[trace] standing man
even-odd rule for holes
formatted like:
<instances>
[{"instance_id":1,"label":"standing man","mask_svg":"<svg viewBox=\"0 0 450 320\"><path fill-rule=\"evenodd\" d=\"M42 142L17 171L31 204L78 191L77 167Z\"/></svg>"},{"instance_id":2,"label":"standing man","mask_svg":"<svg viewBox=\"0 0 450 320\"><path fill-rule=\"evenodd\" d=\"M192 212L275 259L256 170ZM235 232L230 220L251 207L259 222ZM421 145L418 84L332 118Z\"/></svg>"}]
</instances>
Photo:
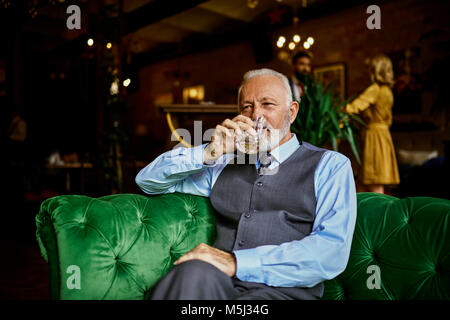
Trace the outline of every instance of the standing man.
<instances>
[{"instance_id":1,"label":"standing man","mask_svg":"<svg viewBox=\"0 0 450 320\"><path fill-rule=\"evenodd\" d=\"M191 148L178 148L162 154L137 174L136 182L143 191L149 194L180 192L209 197L217 215L217 237L213 246L201 244L178 259L173 269L155 285L150 295L150 299L309 299L319 299L323 294L323 281L334 278L344 270L348 261L356 218L356 194L353 174L349 159L337 152L318 148L298 139L290 130L290 125L295 120L298 110L298 103L293 100L287 77L270 69L247 71L238 92L238 115L232 119L227 119L216 127L210 143ZM267 156L256 163L243 163L235 158L240 156L236 151L235 138L244 131L254 135L253 120L262 115L267 121L266 150L260 151Z\"/></svg>"},{"instance_id":2,"label":"standing man","mask_svg":"<svg viewBox=\"0 0 450 320\"><path fill-rule=\"evenodd\" d=\"M305 91L307 90L310 85L311 81L312 63L312 54L306 51L298 51L292 58L292 63L293 73L289 79L289 83L292 91L294 101L300 102L301 98L305 95Z\"/></svg>"}]
</instances>

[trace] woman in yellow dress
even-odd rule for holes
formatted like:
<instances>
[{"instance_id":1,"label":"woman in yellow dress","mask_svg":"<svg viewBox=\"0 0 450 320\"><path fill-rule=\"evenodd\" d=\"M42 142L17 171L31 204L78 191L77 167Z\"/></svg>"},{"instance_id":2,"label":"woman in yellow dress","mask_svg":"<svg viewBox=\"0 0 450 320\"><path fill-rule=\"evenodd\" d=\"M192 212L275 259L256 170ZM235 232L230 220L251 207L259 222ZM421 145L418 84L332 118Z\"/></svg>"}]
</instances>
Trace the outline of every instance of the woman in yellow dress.
<instances>
[{"instance_id":1,"label":"woman in yellow dress","mask_svg":"<svg viewBox=\"0 0 450 320\"><path fill-rule=\"evenodd\" d=\"M394 147L389 129L392 123L392 118L393 94L391 88L394 83L394 78L392 64L391 60L385 55L381 54L372 58L369 65L372 84L357 98L346 106L346 111L350 113L359 113L362 119L368 126L362 130L363 151L362 162L362 167L358 176L357 191L362 192L366 191L371 192L384 193L384 185L391 185L400 183L398 168Z\"/></svg>"}]
</instances>

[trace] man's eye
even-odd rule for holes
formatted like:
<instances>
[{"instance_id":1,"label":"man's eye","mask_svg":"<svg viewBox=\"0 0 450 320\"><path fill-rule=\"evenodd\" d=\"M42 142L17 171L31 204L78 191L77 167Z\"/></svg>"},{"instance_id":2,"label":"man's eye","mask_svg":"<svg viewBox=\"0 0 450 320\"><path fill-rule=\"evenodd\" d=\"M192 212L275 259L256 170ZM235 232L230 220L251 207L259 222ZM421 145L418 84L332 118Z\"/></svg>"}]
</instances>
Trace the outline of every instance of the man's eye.
<instances>
[{"instance_id":1,"label":"man's eye","mask_svg":"<svg viewBox=\"0 0 450 320\"><path fill-rule=\"evenodd\" d=\"M243 108L244 109L250 108L252 106L248 105L244 105Z\"/></svg>"}]
</instances>

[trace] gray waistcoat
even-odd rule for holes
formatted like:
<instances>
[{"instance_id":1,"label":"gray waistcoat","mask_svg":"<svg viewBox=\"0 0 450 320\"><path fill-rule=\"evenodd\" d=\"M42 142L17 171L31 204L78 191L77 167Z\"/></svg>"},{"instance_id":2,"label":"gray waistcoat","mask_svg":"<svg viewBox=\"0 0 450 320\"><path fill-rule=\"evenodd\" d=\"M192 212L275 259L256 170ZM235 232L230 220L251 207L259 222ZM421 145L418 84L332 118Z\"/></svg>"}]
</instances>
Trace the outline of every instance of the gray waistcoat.
<instances>
[{"instance_id":1,"label":"gray waistcoat","mask_svg":"<svg viewBox=\"0 0 450 320\"><path fill-rule=\"evenodd\" d=\"M301 142L301 146L276 169L276 174L270 175L258 175L255 164L240 164L236 159L224 168L213 187L210 196L211 203L217 212L217 237L214 247L228 252L241 249L252 248L263 245L278 245L282 243L301 239L311 233L316 213L316 203L314 183L314 175L317 164L326 150L318 148L306 142ZM321 296L323 289L323 283L311 288L279 288L290 291L289 295L296 297L304 298L305 292L295 292L295 290L307 290L314 296Z\"/></svg>"}]
</instances>

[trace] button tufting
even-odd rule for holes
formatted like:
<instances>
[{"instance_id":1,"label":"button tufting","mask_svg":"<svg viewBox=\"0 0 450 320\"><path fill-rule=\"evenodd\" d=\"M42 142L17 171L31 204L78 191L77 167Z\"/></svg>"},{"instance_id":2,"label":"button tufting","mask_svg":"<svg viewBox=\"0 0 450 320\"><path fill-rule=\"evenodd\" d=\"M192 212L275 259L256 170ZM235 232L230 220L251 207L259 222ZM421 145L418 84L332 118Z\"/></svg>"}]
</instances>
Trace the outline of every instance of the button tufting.
<instances>
[{"instance_id":1,"label":"button tufting","mask_svg":"<svg viewBox=\"0 0 450 320\"><path fill-rule=\"evenodd\" d=\"M437 264L435 264L434 267L434 273L437 274L441 273L442 271L441 266Z\"/></svg>"},{"instance_id":2,"label":"button tufting","mask_svg":"<svg viewBox=\"0 0 450 320\"><path fill-rule=\"evenodd\" d=\"M407 224L411 224L412 222L412 216L405 216L404 219L404 223Z\"/></svg>"},{"instance_id":3,"label":"button tufting","mask_svg":"<svg viewBox=\"0 0 450 320\"><path fill-rule=\"evenodd\" d=\"M379 258L379 256L377 252L373 251L372 253L372 257L374 260L378 260Z\"/></svg>"}]
</instances>

